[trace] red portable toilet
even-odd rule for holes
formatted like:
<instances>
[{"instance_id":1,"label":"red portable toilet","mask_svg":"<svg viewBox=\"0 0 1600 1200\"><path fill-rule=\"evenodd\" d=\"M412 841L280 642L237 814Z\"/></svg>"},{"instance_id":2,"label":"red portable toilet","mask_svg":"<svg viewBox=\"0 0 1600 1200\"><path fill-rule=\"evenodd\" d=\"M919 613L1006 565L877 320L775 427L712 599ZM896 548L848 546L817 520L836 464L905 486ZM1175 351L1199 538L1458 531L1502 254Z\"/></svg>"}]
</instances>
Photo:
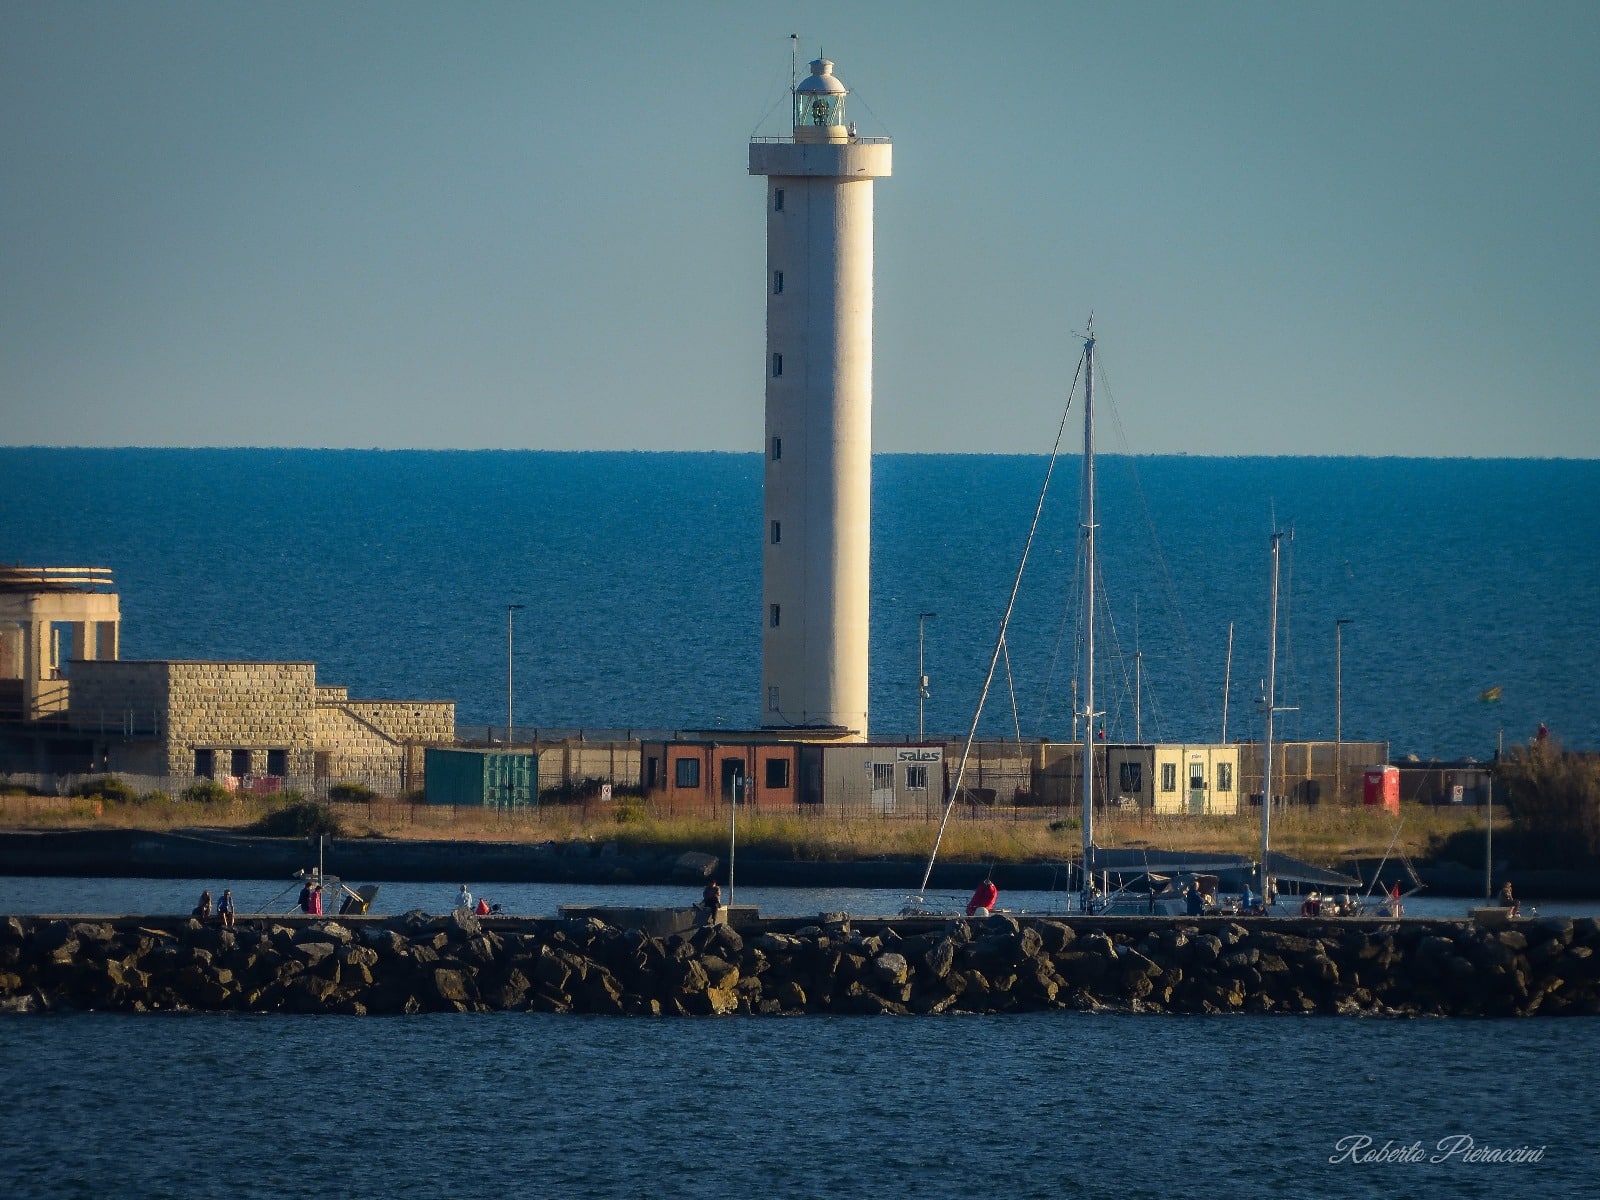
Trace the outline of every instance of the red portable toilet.
<instances>
[{"instance_id":1,"label":"red portable toilet","mask_svg":"<svg viewBox=\"0 0 1600 1200\"><path fill-rule=\"evenodd\" d=\"M1374 766L1365 769L1363 776L1363 802L1365 806L1380 806L1390 812L1398 814L1400 807L1400 786L1399 768L1392 766Z\"/></svg>"}]
</instances>

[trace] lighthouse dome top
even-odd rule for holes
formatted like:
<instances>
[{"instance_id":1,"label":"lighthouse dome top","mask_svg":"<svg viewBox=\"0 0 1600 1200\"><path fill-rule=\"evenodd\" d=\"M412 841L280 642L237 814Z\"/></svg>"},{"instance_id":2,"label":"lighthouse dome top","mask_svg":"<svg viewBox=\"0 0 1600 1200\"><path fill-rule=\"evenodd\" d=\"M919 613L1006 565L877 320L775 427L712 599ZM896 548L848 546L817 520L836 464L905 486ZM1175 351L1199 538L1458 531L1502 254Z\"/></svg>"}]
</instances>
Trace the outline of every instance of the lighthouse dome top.
<instances>
[{"instance_id":1,"label":"lighthouse dome top","mask_svg":"<svg viewBox=\"0 0 1600 1200\"><path fill-rule=\"evenodd\" d=\"M820 58L809 63L810 75L798 83L796 90L798 94L840 96L845 94L849 91L833 74L834 63L830 60Z\"/></svg>"}]
</instances>

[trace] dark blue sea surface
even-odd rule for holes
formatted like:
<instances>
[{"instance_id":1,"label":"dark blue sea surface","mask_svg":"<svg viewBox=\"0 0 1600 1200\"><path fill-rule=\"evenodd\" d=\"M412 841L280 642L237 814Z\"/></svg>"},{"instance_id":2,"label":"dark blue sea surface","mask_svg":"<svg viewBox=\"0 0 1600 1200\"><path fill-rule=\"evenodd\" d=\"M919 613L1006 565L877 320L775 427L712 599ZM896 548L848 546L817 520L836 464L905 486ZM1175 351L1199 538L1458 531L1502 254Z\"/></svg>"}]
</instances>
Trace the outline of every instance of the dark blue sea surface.
<instances>
[{"instance_id":1,"label":"dark blue sea surface","mask_svg":"<svg viewBox=\"0 0 1600 1200\"><path fill-rule=\"evenodd\" d=\"M354 696L455 699L461 724L505 723L506 604L520 603L514 653L517 725L550 729L739 729L759 721L761 462L757 455L708 454L0 448L0 561L114 567L124 606L124 657L316 660L321 682L348 686ZM1260 737L1256 698L1266 665L1270 529L1293 526L1284 561L1279 703L1299 706L1279 723L1283 738L1332 738L1335 724L1335 621L1343 617L1343 736L1388 741L1397 755L1488 757L1503 727L1507 741L1526 739L1542 719L1569 746L1600 747L1600 461L1102 456L1099 518L1108 609L1100 617L1099 693L1112 740L1134 737L1134 651L1142 651L1145 739L1220 737L1229 622L1235 626L1229 736ZM930 734L966 731L1046 466L1044 457L877 455L874 461L871 706L875 736L914 734L918 612L937 612L926 628ZM1012 687L1002 672L983 729L993 735L1069 737L1078 590L1077 461L1061 462L1008 642ZM1479 694L1498 685L1502 703L1480 703Z\"/></svg>"},{"instance_id":2,"label":"dark blue sea surface","mask_svg":"<svg viewBox=\"0 0 1600 1200\"><path fill-rule=\"evenodd\" d=\"M7 1196L18 1197L450 1197L753 1197L1010 1198L1226 1196L1591 1196L1600 1161L1591 1129L1600 1086L1593 1022L1553 1020L1457 1022L1268 1017L1134 1017L1061 1013L1003 1017L652 1020L516 1015L393 1018L73 1015L0 1020L0 1086L13 1122L0 1155ZM1442 1140L1461 1136L1480 1149L1540 1151L1532 1163L1432 1161ZM1342 1138L1422 1150L1424 1162L1374 1163L1343 1159Z\"/></svg>"}]
</instances>

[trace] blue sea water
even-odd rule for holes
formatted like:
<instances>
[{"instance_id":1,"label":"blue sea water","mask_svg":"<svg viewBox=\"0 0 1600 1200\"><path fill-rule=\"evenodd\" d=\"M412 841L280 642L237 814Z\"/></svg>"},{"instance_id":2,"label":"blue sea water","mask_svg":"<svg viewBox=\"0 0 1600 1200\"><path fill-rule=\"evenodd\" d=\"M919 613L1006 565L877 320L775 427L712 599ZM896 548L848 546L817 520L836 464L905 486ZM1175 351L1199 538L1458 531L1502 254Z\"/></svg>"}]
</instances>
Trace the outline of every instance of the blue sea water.
<instances>
[{"instance_id":1,"label":"blue sea water","mask_svg":"<svg viewBox=\"0 0 1600 1200\"><path fill-rule=\"evenodd\" d=\"M299 880L107 878L0 875L0 912L61 915L188 914L206 889L216 897L225 885L232 889L240 918L281 915L295 911ZM509 916L556 917L562 905L645 907L682 907L699 901L699 887L678 885L529 883L470 879L471 892L501 906ZM729 901L758 908L762 916L779 917L845 912L861 917L898 915L910 899L917 877L910 873L902 888L735 887ZM457 882L398 882L364 878L345 882L378 885L379 891L371 911L374 916L403 914L415 909L442 915L456 905ZM1001 895L1001 911L1044 915L1070 913L1065 877L1054 891L1006 888ZM1422 918L1462 918L1483 900L1422 894L1406 900L1406 916ZM1600 917L1600 902L1524 897L1526 915ZM928 889L918 894L918 907L937 912L961 913L970 895L970 888L957 892ZM1298 911L1299 899L1285 896L1280 903L1281 915Z\"/></svg>"},{"instance_id":2,"label":"blue sea water","mask_svg":"<svg viewBox=\"0 0 1600 1200\"><path fill-rule=\"evenodd\" d=\"M741 729L759 721L761 462L757 455L720 454L0 448L0 561L113 567L122 596L124 657L312 659L322 682L347 685L356 696L455 699L461 724L504 723L507 604L521 603L514 645L516 724L547 729ZM1229 625L1234 627L1229 736L1261 736L1255 700L1266 663L1270 529L1293 527L1284 560L1279 703L1299 706L1279 722L1283 738L1331 738L1335 722L1335 621L1343 617L1342 715L1345 738L1389 740L1395 755L1488 757L1502 728L1508 741L1525 739L1542 719L1570 746L1600 747L1600 461L1102 456L1100 513L1107 609L1100 619L1101 675L1109 738L1134 737L1133 654L1142 653L1144 738L1212 738L1220 735ZM1046 466L1044 457L879 455L874 459L872 673L873 734L896 738L916 731L917 613L938 613L926 626L929 733L965 732ZM1069 736L1078 561L1076 461L1061 463L1008 641L1012 686L1002 676L982 728L992 735ZM1498 685L1504 701L1481 704L1480 693Z\"/></svg>"},{"instance_id":3,"label":"blue sea water","mask_svg":"<svg viewBox=\"0 0 1600 1200\"><path fill-rule=\"evenodd\" d=\"M0 1086L13 1120L0 1155L8 1197L370 1197L864 1197L933 1199L1192 1196L1417 1197L1590 1196L1600 1162L1590 1120L1600 1096L1592 1023L1395 1021L1278 1017L1156 1018L1068 1013L1005 1017L650 1020L517 1015L393 1018L79 1015L0 1021ZM1434 1161L1445 1139L1466 1137L1480 1149L1538 1151L1531 1163ZM1372 1149L1418 1146L1422 1162L1352 1162L1350 1138L1365 1138Z\"/></svg>"}]
</instances>

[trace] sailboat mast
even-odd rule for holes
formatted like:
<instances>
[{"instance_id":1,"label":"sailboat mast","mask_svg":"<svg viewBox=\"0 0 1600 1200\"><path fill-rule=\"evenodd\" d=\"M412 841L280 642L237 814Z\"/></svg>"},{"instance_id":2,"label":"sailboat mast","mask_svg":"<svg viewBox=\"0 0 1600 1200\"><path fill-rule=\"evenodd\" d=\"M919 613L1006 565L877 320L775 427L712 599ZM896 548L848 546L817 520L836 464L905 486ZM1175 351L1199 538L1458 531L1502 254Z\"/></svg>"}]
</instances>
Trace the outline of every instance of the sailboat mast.
<instances>
[{"instance_id":1,"label":"sailboat mast","mask_svg":"<svg viewBox=\"0 0 1600 1200\"><path fill-rule=\"evenodd\" d=\"M1096 530L1093 413L1093 356L1095 343L1091 317L1088 334L1084 346L1085 404L1084 408L1083 499L1085 553L1083 678L1085 700L1082 751L1082 818L1084 906L1087 910L1093 868L1093 774L1095 705L1094 700L1094 628L1096 569Z\"/></svg>"},{"instance_id":2,"label":"sailboat mast","mask_svg":"<svg viewBox=\"0 0 1600 1200\"><path fill-rule=\"evenodd\" d=\"M1275 701L1275 680L1279 587L1279 572L1281 533L1275 531L1271 536L1271 595L1268 669L1265 701L1264 764L1261 830L1261 850L1260 881L1263 903L1267 903L1268 885L1268 855L1270 844Z\"/></svg>"}]
</instances>

